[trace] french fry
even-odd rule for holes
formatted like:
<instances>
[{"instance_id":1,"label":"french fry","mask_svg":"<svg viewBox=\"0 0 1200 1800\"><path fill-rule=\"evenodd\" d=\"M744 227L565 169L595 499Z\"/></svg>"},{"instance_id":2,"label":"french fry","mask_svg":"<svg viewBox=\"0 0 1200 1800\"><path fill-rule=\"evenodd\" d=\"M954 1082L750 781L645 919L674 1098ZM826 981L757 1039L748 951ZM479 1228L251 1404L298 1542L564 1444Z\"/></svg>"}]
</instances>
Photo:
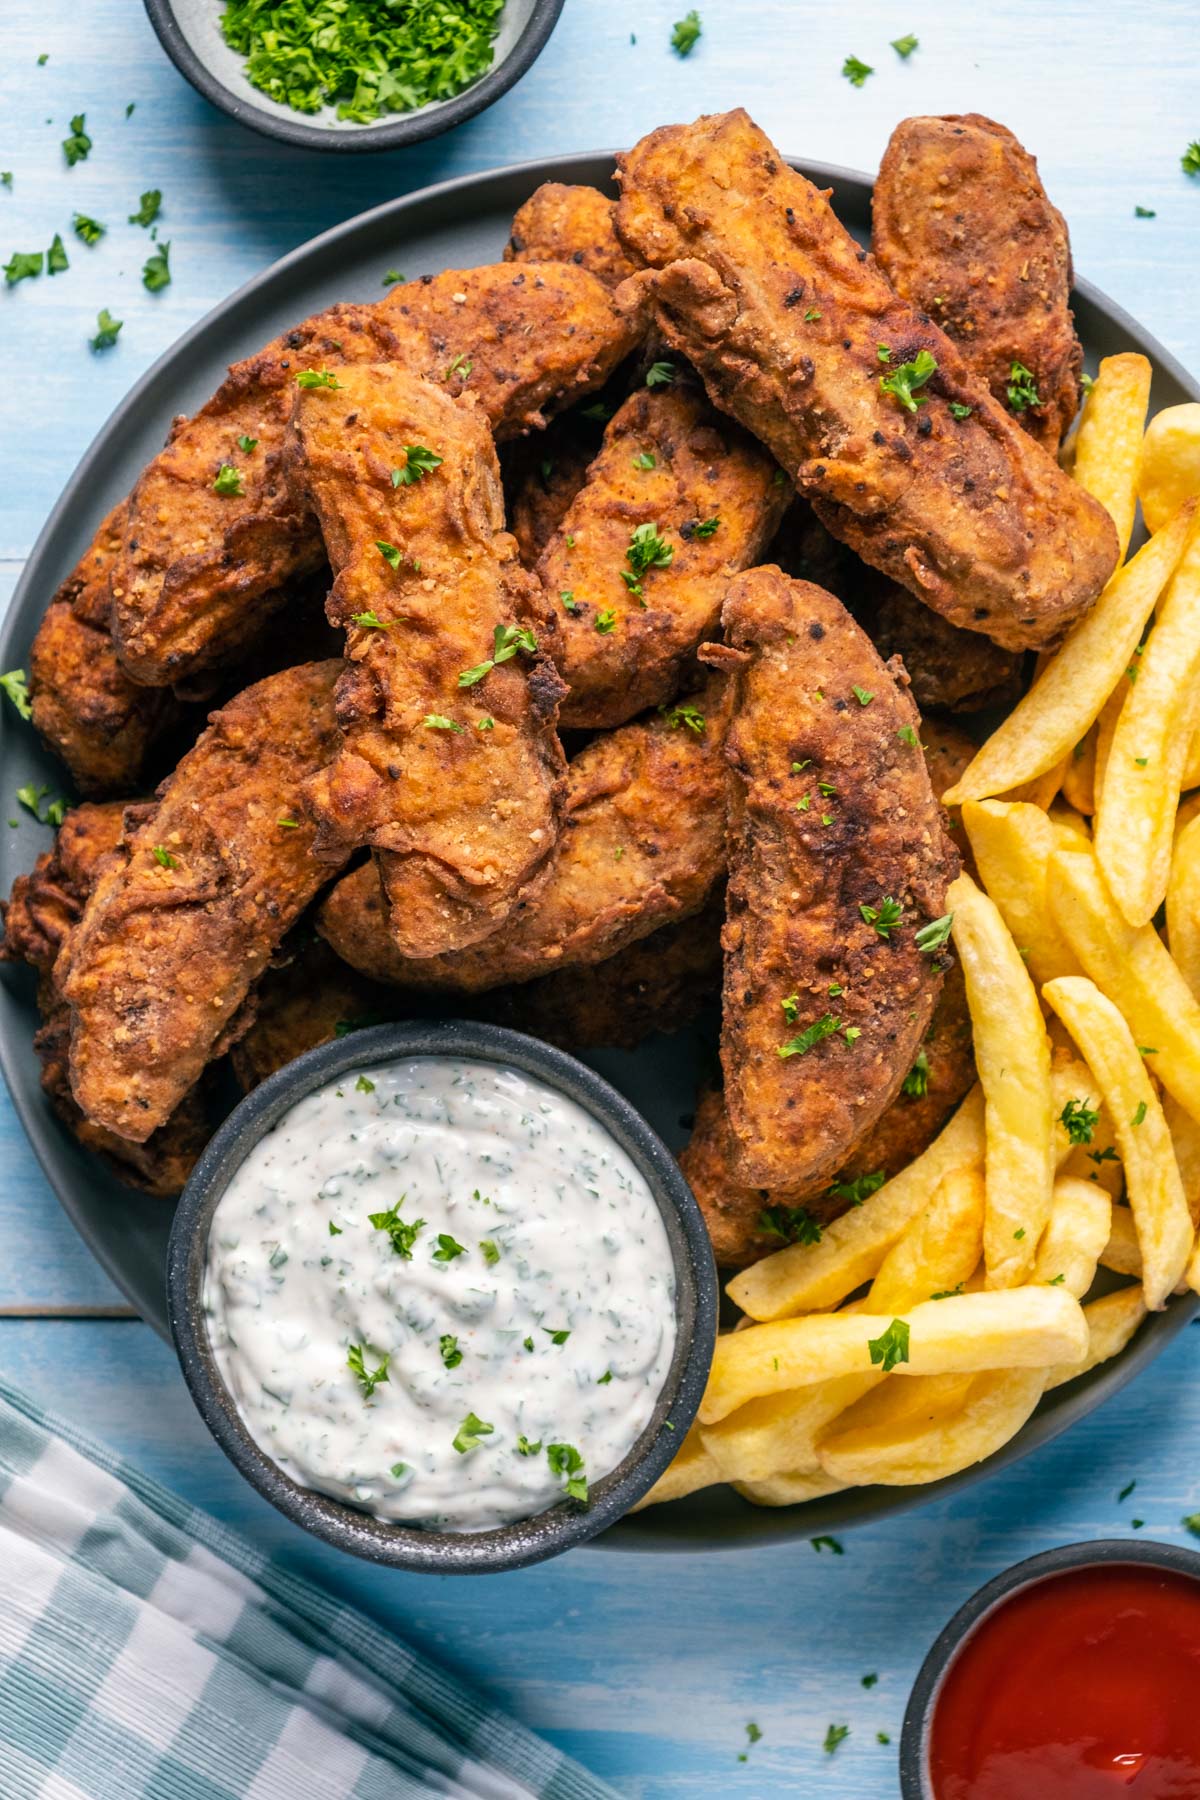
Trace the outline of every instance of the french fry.
<instances>
[{"instance_id":1,"label":"french fry","mask_svg":"<svg viewBox=\"0 0 1200 1800\"><path fill-rule=\"evenodd\" d=\"M1099 1084L1113 1124L1125 1171L1126 1186L1141 1249L1145 1302L1153 1311L1161 1308L1183 1274L1193 1246L1194 1233L1164 1113L1131 1033L1119 1010L1090 980L1066 977L1047 983L1042 994L1070 1031Z\"/></svg>"},{"instance_id":2,"label":"french fry","mask_svg":"<svg viewBox=\"0 0 1200 1800\"><path fill-rule=\"evenodd\" d=\"M1095 826L1095 816L1099 809L1114 734L1130 686L1129 671L1103 705L1095 726L1095 756L1093 776L1093 834ZM1135 670L1140 664L1141 645L1135 647L1129 670Z\"/></svg>"},{"instance_id":3,"label":"french fry","mask_svg":"<svg viewBox=\"0 0 1200 1800\"><path fill-rule=\"evenodd\" d=\"M1096 726L1092 725L1074 747L1064 769L1062 792L1067 802L1079 812L1090 816L1094 809L1094 790L1096 759Z\"/></svg>"},{"instance_id":4,"label":"french fry","mask_svg":"<svg viewBox=\"0 0 1200 1800\"><path fill-rule=\"evenodd\" d=\"M1200 404L1191 402L1164 409L1150 422L1143 439L1139 485L1139 495L1147 529L1154 534L1163 528L1181 503L1191 496L1200 495Z\"/></svg>"},{"instance_id":5,"label":"french fry","mask_svg":"<svg viewBox=\"0 0 1200 1800\"><path fill-rule=\"evenodd\" d=\"M770 1507L790 1506L841 1491L846 1484L834 1480L819 1469L811 1472L778 1474L760 1482L734 1482L735 1491L752 1504Z\"/></svg>"},{"instance_id":6,"label":"french fry","mask_svg":"<svg viewBox=\"0 0 1200 1800\"><path fill-rule=\"evenodd\" d=\"M1058 801L1051 806L1049 816L1062 843L1090 845L1092 836L1090 820L1066 801Z\"/></svg>"},{"instance_id":7,"label":"french fry","mask_svg":"<svg viewBox=\"0 0 1200 1800\"><path fill-rule=\"evenodd\" d=\"M991 735L957 783L942 797L948 805L1005 793L1042 774L1070 756L1125 673L1162 590L1172 576L1191 526L1197 501L1188 501L1169 524L1113 575L1091 612L1073 629L1061 649L1017 706Z\"/></svg>"},{"instance_id":8,"label":"french fry","mask_svg":"<svg viewBox=\"0 0 1200 1800\"><path fill-rule=\"evenodd\" d=\"M1128 1021L1138 1043L1151 1052L1154 1074L1192 1117L1200 1122L1200 1006L1153 926L1130 927L1111 900L1092 854L1058 850L1052 860L1048 888L1052 911L1087 975Z\"/></svg>"},{"instance_id":9,"label":"french fry","mask_svg":"<svg viewBox=\"0 0 1200 1800\"><path fill-rule=\"evenodd\" d=\"M1149 401L1152 369L1148 358L1136 353L1122 353L1103 359L1083 408L1074 441L1073 478L1106 508L1117 527L1121 561L1127 552L1135 516L1146 413Z\"/></svg>"},{"instance_id":10,"label":"french fry","mask_svg":"<svg viewBox=\"0 0 1200 1800\"><path fill-rule=\"evenodd\" d=\"M884 1258L947 1173L960 1168L981 1166L984 1152L983 1094L976 1086L938 1136L921 1155L861 1204L826 1226L819 1244L787 1246L737 1274L725 1289L736 1305L756 1321L770 1321L838 1305L848 1294L878 1273Z\"/></svg>"},{"instance_id":11,"label":"french fry","mask_svg":"<svg viewBox=\"0 0 1200 1800\"><path fill-rule=\"evenodd\" d=\"M1035 987L997 907L966 875L960 875L947 891L947 909L953 913L953 938L962 963L974 1033L975 1058L985 1096L986 1186L984 1249L989 1287L1017 1287L1032 1266L1038 1240L1049 1216L1054 1172L1050 1048Z\"/></svg>"},{"instance_id":12,"label":"french fry","mask_svg":"<svg viewBox=\"0 0 1200 1800\"><path fill-rule=\"evenodd\" d=\"M1083 971L1052 916L1045 894L1048 862L1060 840L1048 815L1033 805L996 800L966 802L962 809L963 820L984 888L995 903L1033 979L1039 986L1058 975L1079 974Z\"/></svg>"},{"instance_id":13,"label":"french fry","mask_svg":"<svg viewBox=\"0 0 1200 1800\"><path fill-rule=\"evenodd\" d=\"M1109 888L1127 920L1135 926L1150 922L1167 892L1175 819L1188 754L1200 709L1200 522L1193 529L1156 615L1156 621L1119 715L1097 797L1094 830L1095 853Z\"/></svg>"},{"instance_id":14,"label":"french fry","mask_svg":"<svg viewBox=\"0 0 1200 1800\"><path fill-rule=\"evenodd\" d=\"M976 1165L951 1170L944 1176L928 1206L887 1254L866 1296L867 1310L876 1313L899 1313L939 1292L963 1286L976 1267L981 1256L986 1194L981 1170Z\"/></svg>"},{"instance_id":15,"label":"french fry","mask_svg":"<svg viewBox=\"0 0 1200 1800\"><path fill-rule=\"evenodd\" d=\"M1088 1372L1093 1368L1119 1354L1127 1345L1148 1314L1141 1286L1133 1285L1115 1291L1087 1304L1083 1309L1089 1335L1088 1349L1084 1358L1077 1362L1065 1362L1052 1368L1046 1380L1046 1392Z\"/></svg>"},{"instance_id":16,"label":"french fry","mask_svg":"<svg viewBox=\"0 0 1200 1800\"><path fill-rule=\"evenodd\" d=\"M815 1449L816 1436L866 1389L877 1377L850 1374L795 1390L771 1394L748 1402L717 1423L700 1427L704 1447L721 1472L721 1480L759 1482L779 1473L811 1471L820 1468Z\"/></svg>"},{"instance_id":17,"label":"french fry","mask_svg":"<svg viewBox=\"0 0 1200 1800\"><path fill-rule=\"evenodd\" d=\"M1074 1056L1073 1052L1063 1060L1058 1049L1054 1050L1051 1080L1052 1092L1053 1136L1056 1170L1059 1175L1070 1175L1101 1185L1110 1198L1121 1189L1123 1178L1108 1116L1103 1106L1098 1085L1084 1063ZM1073 1115L1078 1122L1081 1112L1097 1114L1090 1137L1076 1143L1067 1128L1066 1118ZM1103 1154L1110 1145L1114 1146L1111 1157ZM1082 1125L1076 1124L1077 1135Z\"/></svg>"},{"instance_id":18,"label":"french fry","mask_svg":"<svg viewBox=\"0 0 1200 1800\"><path fill-rule=\"evenodd\" d=\"M1037 1366L1084 1356L1087 1330L1077 1301L1059 1287L1041 1286L953 1296L911 1307L903 1319L873 1314L821 1314L782 1320L718 1338L708 1385L699 1410L701 1425L713 1424L752 1399L848 1374L867 1374L889 1360L888 1348L908 1351L892 1368L907 1377L929 1374L972 1372L984 1368Z\"/></svg>"},{"instance_id":19,"label":"french fry","mask_svg":"<svg viewBox=\"0 0 1200 1800\"><path fill-rule=\"evenodd\" d=\"M1093 1283L1100 1258L1111 1237L1113 1209L1109 1196L1096 1184L1069 1175L1061 1175L1056 1179L1050 1219L1038 1250L1033 1275L1035 1281L1061 1286L1077 1299L1082 1299Z\"/></svg>"},{"instance_id":20,"label":"french fry","mask_svg":"<svg viewBox=\"0 0 1200 1800\"><path fill-rule=\"evenodd\" d=\"M1110 1234L1100 1258L1102 1265L1113 1272L1137 1278L1140 1282L1142 1270L1141 1254L1132 1214L1127 1207L1117 1206L1112 1209Z\"/></svg>"},{"instance_id":21,"label":"french fry","mask_svg":"<svg viewBox=\"0 0 1200 1800\"><path fill-rule=\"evenodd\" d=\"M1200 816L1191 819L1176 835L1166 896L1166 924L1171 956L1193 994L1200 997Z\"/></svg>"},{"instance_id":22,"label":"french fry","mask_svg":"<svg viewBox=\"0 0 1200 1800\"><path fill-rule=\"evenodd\" d=\"M672 1462L651 1489L631 1510L636 1511L657 1504L681 1498L705 1487L721 1482L724 1478L719 1467L705 1449L697 1426L693 1425L689 1430Z\"/></svg>"},{"instance_id":23,"label":"french fry","mask_svg":"<svg viewBox=\"0 0 1200 1800\"><path fill-rule=\"evenodd\" d=\"M1164 1101L1164 1110L1171 1136L1185 1197L1194 1225L1200 1227L1200 1123L1189 1115L1169 1094Z\"/></svg>"}]
</instances>

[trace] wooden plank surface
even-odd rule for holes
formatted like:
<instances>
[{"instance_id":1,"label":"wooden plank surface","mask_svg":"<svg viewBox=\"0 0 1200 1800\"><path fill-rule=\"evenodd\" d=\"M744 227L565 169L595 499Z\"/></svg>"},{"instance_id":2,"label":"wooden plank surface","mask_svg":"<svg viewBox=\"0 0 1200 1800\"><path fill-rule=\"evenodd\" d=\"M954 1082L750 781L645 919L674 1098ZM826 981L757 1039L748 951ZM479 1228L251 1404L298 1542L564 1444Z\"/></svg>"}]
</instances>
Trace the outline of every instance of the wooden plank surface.
<instances>
[{"instance_id":1,"label":"wooden plank surface","mask_svg":"<svg viewBox=\"0 0 1200 1800\"><path fill-rule=\"evenodd\" d=\"M1200 313L1195 304L1200 185L1181 174L1178 157L1200 130L1193 0L1149 0L1134 13L1114 0L1005 0L986 8L864 0L852 12L803 0L705 0L702 42L685 62L666 48L683 0L569 0L547 52L509 97L459 131L408 152L348 160L282 150L215 114L170 68L134 0L47 0L0 16L0 169L13 171L13 189L0 188L0 260L64 234L71 270L0 294L6 352L0 390L0 606L4 603L47 511L82 450L131 382L190 323L265 264L320 230L396 193L511 160L626 143L660 122L744 103L788 152L872 169L895 121L909 111L983 111L1008 122L1039 156L1050 193L1070 218L1078 268L1141 319L1187 365L1200 370ZM0 1369L42 1401L83 1422L173 1486L356 1600L431 1654L488 1685L498 1698L640 1800L800 1794L862 1800L895 1794L894 1742L909 1682L934 1631L971 1589L1007 1563L1054 1543L1133 1529L1178 1540L1180 1516L1200 1506L1195 1444L1200 1425L1199 1334L1189 1329L1143 1380L1038 1457L956 1499L847 1538L842 1557L808 1546L704 1558L582 1553L518 1576L467 1582L397 1577L318 1551L245 1490L203 1433L167 1350L139 1323L45 1315L120 1304L56 1207L6 1102L0 1103ZM161 187L174 282L158 297L140 286L147 235L126 219L147 187ZM68 171L58 145L80 109L95 143L89 161ZM101 306L126 322L116 351L95 357L85 345ZM69 234L75 209L103 220L109 235L92 251ZM858 91L838 74L848 52L877 70ZM832 1758L820 1748L829 1723L849 1723L852 1735ZM888 41L911 30L922 46L902 63ZM740 1764L747 1719L765 1733ZM42 834L23 821L31 859ZM1116 1493L1136 1477L1134 1496L1118 1507Z\"/></svg>"}]
</instances>

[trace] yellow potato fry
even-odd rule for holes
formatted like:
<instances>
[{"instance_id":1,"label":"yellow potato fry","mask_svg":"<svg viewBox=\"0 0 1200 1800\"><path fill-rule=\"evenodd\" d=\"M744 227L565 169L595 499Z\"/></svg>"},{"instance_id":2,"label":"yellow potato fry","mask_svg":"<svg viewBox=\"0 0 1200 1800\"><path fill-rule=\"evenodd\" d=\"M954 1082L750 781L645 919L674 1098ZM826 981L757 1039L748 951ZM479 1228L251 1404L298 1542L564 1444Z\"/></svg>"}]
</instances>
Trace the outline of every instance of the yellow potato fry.
<instances>
[{"instance_id":1,"label":"yellow potato fry","mask_svg":"<svg viewBox=\"0 0 1200 1800\"><path fill-rule=\"evenodd\" d=\"M1200 1293L1200 1241L1194 1247L1185 1272L1185 1285L1194 1292Z\"/></svg>"},{"instance_id":2,"label":"yellow potato fry","mask_svg":"<svg viewBox=\"0 0 1200 1800\"><path fill-rule=\"evenodd\" d=\"M1200 996L1200 817L1194 817L1176 835L1166 896L1166 924L1171 956L1194 995Z\"/></svg>"},{"instance_id":3,"label":"yellow potato fry","mask_svg":"<svg viewBox=\"0 0 1200 1800\"><path fill-rule=\"evenodd\" d=\"M1121 1353L1148 1314L1141 1286L1133 1285L1115 1291L1087 1304L1083 1309L1089 1335L1088 1351L1081 1361L1064 1363L1050 1369L1046 1382L1046 1392L1072 1380Z\"/></svg>"},{"instance_id":4,"label":"yellow potato fry","mask_svg":"<svg viewBox=\"0 0 1200 1800\"><path fill-rule=\"evenodd\" d=\"M1152 369L1148 358L1136 353L1123 353L1103 359L1083 408L1074 441L1073 478L1106 508L1117 529L1122 561L1127 551L1135 516L1146 412L1149 402Z\"/></svg>"},{"instance_id":5,"label":"yellow potato fry","mask_svg":"<svg viewBox=\"0 0 1200 1800\"><path fill-rule=\"evenodd\" d=\"M1103 1105L1098 1085L1088 1068L1073 1053L1060 1061L1061 1052L1055 1049L1051 1078L1056 1172L1099 1184L1111 1198L1122 1190L1123 1176L1109 1118ZM1087 1113L1096 1115L1090 1135L1076 1144L1067 1128L1067 1118L1073 1119L1077 1136L1087 1128ZM1112 1146L1112 1156L1103 1154Z\"/></svg>"},{"instance_id":6,"label":"yellow potato fry","mask_svg":"<svg viewBox=\"0 0 1200 1800\"><path fill-rule=\"evenodd\" d=\"M812 1472L790 1473L779 1474L761 1482L734 1483L735 1491L752 1504L770 1507L790 1506L841 1491L845 1484L835 1480L819 1469Z\"/></svg>"},{"instance_id":7,"label":"yellow potato fry","mask_svg":"<svg viewBox=\"0 0 1200 1800\"><path fill-rule=\"evenodd\" d=\"M817 1435L858 1398L875 1376L847 1375L831 1381L818 1381L809 1387L768 1395L738 1408L719 1422L700 1428L704 1447L721 1471L721 1480L759 1481L782 1472L800 1472L819 1468L815 1445Z\"/></svg>"},{"instance_id":8,"label":"yellow potato fry","mask_svg":"<svg viewBox=\"0 0 1200 1800\"><path fill-rule=\"evenodd\" d=\"M931 1401L928 1418L918 1431L906 1420L850 1427L820 1444L821 1465L829 1477L848 1485L918 1485L941 1479L984 1460L1002 1446L1024 1425L1040 1402L1046 1376L1043 1369L1017 1369L978 1376L955 1405L938 1407Z\"/></svg>"},{"instance_id":9,"label":"yellow potato fry","mask_svg":"<svg viewBox=\"0 0 1200 1800\"><path fill-rule=\"evenodd\" d=\"M1176 818L1176 838L1193 818L1200 816L1200 793L1193 793L1181 799Z\"/></svg>"},{"instance_id":10,"label":"yellow potato fry","mask_svg":"<svg viewBox=\"0 0 1200 1800\"><path fill-rule=\"evenodd\" d=\"M971 1276L980 1259L985 1208L985 1188L980 1168L966 1167L947 1172L929 1205L886 1255L866 1297L866 1309L876 1314L899 1313L937 1293L959 1287Z\"/></svg>"},{"instance_id":11,"label":"yellow potato fry","mask_svg":"<svg viewBox=\"0 0 1200 1800\"><path fill-rule=\"evenodd\" d=\"M657 1504L681 1498L695 1491L720 1482L724 1479L718 1466L705 1449L697 1426L692 1425L672 1462L652 1488L631 1510L636 1511Z\"/></svg>"},{"instance_id":12,"label":"yellow potato fry","mask_svg":"<svg viewBox=\"0 0 1200 1800\"><path fill-rule=\"evenodd\" d=\"M1195 525L1156 616L1155 627L1138 662L1136 682L1130 686L1116 724L1097 799L1094 832L1095 853L1112 894L1131 925L1149 923L1166 894L1173 844L1175 819L1188 754L1200 707L1200 526Z\"/></svg>"},{"instance_id":13,"label":"yellow potato fry","mask_svg":"<svg viewBox=\"0 0 1200 1800\"><path fill-rule=\"evenodd\" d=\"M1113 1210L1109 1197L1098 1185L1072 1176L1060 1175L1055 1183L1050 1219L1038 1249L1033 1275L1034 1281L1061 1286L1077 1299L1082 1299L1093 1283L1101 1255L1110 1239Z\"/></svg>"},{"instance_id":14,"label":"yellow potato fry","mask_svg":"<svg viewBox=\"0 0 1200 1800\"><path fill-rule=\"evenodd\" d=\"M1064 769L1062 792L1069 804L1082 814L1091 815L1094 809L1094 788L1096 761L1096 726L1092 725L1074 747Z\"/></svg>"},{"instance_id":15,"label":"yellow potato fry","mask_svg":"<svg viewBox=\"0 0 1200 1800\"><path fill-rule=\"evenodd\" d=\"M986 1188L984 1247L989 1287L1017 1287L1031 1269L1038 1240L1049 1216L1054 1170L1050 1047L1035 987L997 906L964 874L947 890L947 909L953 913L953 938L962 963L974 1034L975 1058L985 1096Z\"/></svg>"},{"instance_id":16,"label":"yellow potato fry","mask_svg":"<svg viewBox=\"0 0 1200 1800\"><path fill-rule=\"evenodd\" d=\"M1096 722L1095 756L1093 776L1093 834L1095 826L1095 815L1099 810L1112 741L1123 706L1131 684L1127 672L1106 701ZM1134 670L1140 666L1141 645L1135 648L1129 668Z\"/></svg>"},{"instance_id":17,"label":"yellow potato fry","mask_svg":"<svg viewBox=\"0 0 1200 1800\"><path fill-rule=\"evenodd\" d=\"M821 1314L781 1320L718 1338L708 1385L699 1410L701 1424L713 1424L752 1399L852 1373L869 1374L876 1365L888 1374L889 1350L907 1350L907 1357L893 1363L894 1372L908 1376L976 1371L983 1368L1039 1366L1084 1355L1087 1330L1077 1302L1060 1287L1042 1286L960 1295L911 1307L903 1319L877 1314Z\"/></svg>"},{"instance_id":18,"label":"yellow potato fry","mask_svg":"<svg viewBox=\"0 0 1200 1800\"><path fill-rule=\"evenodd\" d=\"M1083 973L1053 917L1046 898L1046 882L1049 860L1060 840L1048 815L1032 805L995 800L965 802L961 813L983 886L996 904L1034 982L1039 986L1058 975Z\"/></svg>"},{"instance_id":19,"label":"yellow potato fry","mask_svg":"<svg viewBox=\"0 0 1200 1800\"><path fill-rule=\"evenodd\" d=\"M1029 804L1046 813L1055 800L1062 785L1069 759L1063 759L1050 770L999 797L1011 802Z\"/></svg>"},{"instance_id":20,"label":"yellow potato fry","mask_svg":"<svg viewBox=\"0 0 1200 1800\"><path fill-rule=\"evenodd\" d=\"M1090 981L1080 978L1061 978L1046 985L1043 995L1074 1037L1099 1084L1111 1118L1125 1172L1126 1186L1141 1249L1146 1305L1160 1310L1183 1274L1193 1245L1194 1233L1164 1113L1131 1033L1116 1006Z\"/></svg>"},{"instance_id":21,"label":"yellow potato fry","mask_svg":"<svg viewBox=\"0 0 1200 1800\"><path fill-rule=\"evenodd\" d=\"M836 1306L856 1288L876 1275L884 1258L949 1171L983 1164L983 1095L976 1086L938 1136L921 1155L865 1201L825 1227L820 1244L787 1246L737 1274L727 1285L727 1293L740 1309L757 1321L778 1320L793 1314Z\"/></svg>"},{"instance_id":22,"label":"yellow potato fry","mask_svg":"<svg viewBox=\"0 0 1200 1800\"><path fill-rule=\"evenodd\" d=\"M1053 912L1089 978L1113 1002L1132 1028L1137 1043L1153 1054L1149 1059L1156 1077L1194 1119L1200 1120L1200 1005L1152 925L1133 928L1119 915L1091 854L1059 851L1053 857L1048 887Z\"/></svg>"},{"instance_id":23,"label":"yellow potato fry","mask_svg":"<svg viewBox=\"0 0 1200 1800\"><path fill-rule=\"evenodd\" d=\"M1071 632L1063 646L1018 705L988 739L957 783L942 798L948 805L1002 794L1048 771L1071 754L1126 671L1159 596L1173 573L1191 525L1197 502L1190 501L1173 520L1112 577L1090 613Z\"/></svg>"},{"instance_id":24,"label":"yellow potato fry","mask_svg":"<svg viewBox=\"0 0 1200 1800\"><path fill-rule=\"evenodd\" d=\"M1200 1124L1185 1111L1169 1094L1164 1101L1164 1111L1171 1134L1176 1159L1189 1212L1194 1225L1200 1226Z\"/></svg>"},{"instance_id":25,"label":"yellow potato fry","mask_svg":"<svg viewBox=\"0 0 1200 1800\"><path fill-rule=\"evenodd\" d=\"M1190 402L1161 410L1151 421L1143 439L1140 475L1138 487L1145 523L1150 532L1159 532L1184 500L1200 494L1200 403Z\"/></svg>"},{"instance_id":26,"label":"yellow potato fry","mask_svg":"<svg viewBox=\"0 0 1200 1800\"><path fill-rule=\"evenodd\" d=\"M1112 1209L1110 1236L1100 1258L1102 1265L1110 1271L1140 1279L1142 1271L1141 1253L1132 1214L1127 1207L1117 1206Z\"/></svg>"},{"instance_id":27,"label":"yellow potato fry","mask_svg":"<svg viewBox=\"0 0 1200 1800\"><path fill-rule=\"evenodd\" d=\"M1064 844L1075 843L1090 845L1092 836L1090 821L1070 804L1061 801L1053 804L1050 809L1049 816L1060 839Z\"/></svg>"}]
</instances>

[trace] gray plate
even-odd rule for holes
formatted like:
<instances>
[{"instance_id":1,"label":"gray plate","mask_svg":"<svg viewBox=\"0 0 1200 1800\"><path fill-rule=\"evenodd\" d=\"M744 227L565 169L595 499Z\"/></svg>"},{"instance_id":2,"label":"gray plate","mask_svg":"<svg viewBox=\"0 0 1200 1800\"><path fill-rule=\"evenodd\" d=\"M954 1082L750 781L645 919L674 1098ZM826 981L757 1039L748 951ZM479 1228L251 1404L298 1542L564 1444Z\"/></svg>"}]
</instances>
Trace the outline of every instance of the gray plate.
<instances>
[{"instance_id":1,"label":"gray plate","mask_svg":"<svg viewBox=\"0 0 1200 1800\"><path fill-rule=\"evenodd\" d=\"M339 299L379 299L384 270L400 266L407 276L494 261L500 255L514 211L543 180L609 184L613 158L597 153L530 163L446 183L374 209L312 240L251 281L181 338L131 390L87 451L38 538L0 633L0 667L27 666L29 647L45 604L85 548L103 513L129 490L141 469L161 447L173 414L194 411L218 385L226 364L251 353L279 331ZM905 1510L993 1472L1055 1436L1143 1368L1193 1316L1198 1300L1188 1295L1148 1322L1122 1357L1050 1395L1026 1427L984 1466L920 1489L862 1489L782 1510L752 1508L722 1488L625 1520L599 1542L613 1548L679 1549L724 1548L812 1535ZM148 1321L166 1335L164 1274L171 1209L122 1187L60 1127L41 1094L31 1041L36 1017L28 972L4 968L0 996L0 1060L19 1115L60 1201L103 1266ZM652 1040L635 1052L598 1054L586 1059L632 1099L671 1147L683 1144L699 1076L712 1066L711 1044L698 1031ZM1155 409L1200 397L1200 386L1126 314L1084 282L1075 294L1076 317L1092 370L1099 357L1120 350L1139 349L1155 363ZM62 771L7 706L0 716L0 756L8 793L27 780L61 791ZM871 181L828 164L796 163L819 187L832 186L839 216L866 241ZM0 836L0 894L49 842L49 833L28 821Z\"/></svg>"}]
</instances>

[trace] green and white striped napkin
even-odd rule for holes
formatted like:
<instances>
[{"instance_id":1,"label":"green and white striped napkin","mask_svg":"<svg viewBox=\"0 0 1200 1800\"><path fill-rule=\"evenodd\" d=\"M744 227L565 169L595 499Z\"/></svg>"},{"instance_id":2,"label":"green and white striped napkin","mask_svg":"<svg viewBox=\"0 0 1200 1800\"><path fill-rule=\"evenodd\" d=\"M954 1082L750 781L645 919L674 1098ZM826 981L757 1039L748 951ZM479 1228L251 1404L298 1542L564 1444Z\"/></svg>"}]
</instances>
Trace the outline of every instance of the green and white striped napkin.
<instances>
[{"instance_id":1,"label":"green and white striped napkin","mask_svg":"<svg viewBox=\"0 0 1200 1800\"><path fill-rule=\"evenodd\" d=\"M617 1800L613 1790L348 1607L275 1565L234 1534L60 1420L45 1416L23 1396L0 1382L0 1790L5 1800L410 1800L448 1795L457 1800Z\"/></svg>"}]
</instances>

